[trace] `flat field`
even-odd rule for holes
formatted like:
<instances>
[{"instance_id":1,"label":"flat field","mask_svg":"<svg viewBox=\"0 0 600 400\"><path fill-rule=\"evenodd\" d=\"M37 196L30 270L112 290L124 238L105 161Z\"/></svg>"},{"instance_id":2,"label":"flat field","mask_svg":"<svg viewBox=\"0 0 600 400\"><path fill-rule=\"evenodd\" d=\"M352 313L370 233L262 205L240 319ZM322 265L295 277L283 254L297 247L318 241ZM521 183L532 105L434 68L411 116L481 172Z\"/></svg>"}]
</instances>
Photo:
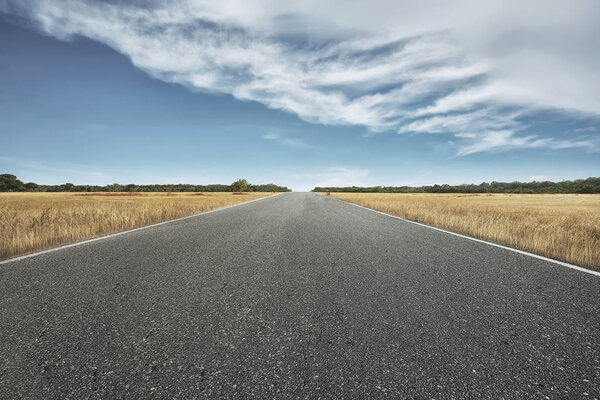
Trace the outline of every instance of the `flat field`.
<instances>
[{"instance_id":1,"label":"flat field","mask_svg":"<svg viewBox=\"0 0 600 400\"><path fill-rule=\"evenodd\" d=\"M30 252L155 223L272 195L272 193L249 193L245 194L219 193L101 193L0 193L0 260Z\"/></svg>"},{"instance_id":2,"label":"flat field","mask_svg":"<svg viewBox=\"0 0 600 400\"><path fill-rule=\"evenodd\" d=\"M455 232L524 250L559 260L600 270L600 195L554 194L535 195L503 194L409 194L331 193L330 196L408 219Z\"/></svg>"}]
</instances>

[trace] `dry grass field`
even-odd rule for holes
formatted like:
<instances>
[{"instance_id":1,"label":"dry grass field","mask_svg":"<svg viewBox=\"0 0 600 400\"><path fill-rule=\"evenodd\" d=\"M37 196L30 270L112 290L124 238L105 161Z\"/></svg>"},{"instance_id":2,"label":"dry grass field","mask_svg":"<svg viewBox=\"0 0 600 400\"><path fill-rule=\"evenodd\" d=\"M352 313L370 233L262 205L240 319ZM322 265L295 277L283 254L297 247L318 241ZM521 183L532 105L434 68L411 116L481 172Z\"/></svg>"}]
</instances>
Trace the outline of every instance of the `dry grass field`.
<instances>
[{"instance_id":1,"label":"dry grass field","mask_svg":"<svg viewBox=\"0 0 600 400\"><path fill-rule=\"evenodd\" d=\"M331 193L331 196L408 219L463 234L535 253L559 260L600 270L600 195L582 195L568 194L564 195L470 194L377 194Z\"/></svg>"},{"instance_id":2,"label":"dry grass field","mask_svg":"<svg viewBox=\"0 0 600 400\"><path fill-rule=\"evenodd\" d=\"M253 193L232 195L231 193L34 193L0 193L0 260L29 252L43 249L176 218L271 195L271 193Z\"/></svg>"}]
</instances>

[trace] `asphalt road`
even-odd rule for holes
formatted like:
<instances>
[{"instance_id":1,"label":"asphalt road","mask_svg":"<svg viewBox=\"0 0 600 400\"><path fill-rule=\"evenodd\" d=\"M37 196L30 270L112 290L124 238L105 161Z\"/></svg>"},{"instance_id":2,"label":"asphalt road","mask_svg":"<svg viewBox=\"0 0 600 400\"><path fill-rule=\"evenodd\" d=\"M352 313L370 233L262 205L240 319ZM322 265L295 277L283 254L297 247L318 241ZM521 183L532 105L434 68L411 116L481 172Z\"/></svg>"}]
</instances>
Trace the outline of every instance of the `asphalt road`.
<instances>
[{"instance_id":1,"label":"asphalt road","mask_svg":"<svg viewBox=\"0 0 600 400\"><path fill-rule=\"evenodd\" d=\"M0 398L182 398L441 398L600 398L600 277L409 223L315 194L289 193L259 201L0 265Z\"/></svg>"}]
</instances>

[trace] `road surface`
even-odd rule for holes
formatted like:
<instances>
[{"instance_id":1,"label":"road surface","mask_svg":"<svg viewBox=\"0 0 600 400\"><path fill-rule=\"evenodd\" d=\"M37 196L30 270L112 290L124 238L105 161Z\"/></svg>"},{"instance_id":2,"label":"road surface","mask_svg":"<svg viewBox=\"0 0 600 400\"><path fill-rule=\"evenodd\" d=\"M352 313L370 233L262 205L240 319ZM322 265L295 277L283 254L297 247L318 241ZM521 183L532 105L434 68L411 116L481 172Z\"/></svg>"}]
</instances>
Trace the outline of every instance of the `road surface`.
<instances>
[{"instance_id":1,"label":"road surface","mask_svg":"<svg viewBox=\"0 0 600 400\"><path fill-rule=\"evenodd\" d=\"M399 220L310 192L286 194L0 265L0 399L27 398L322 398L594 398L600 397L600 277L552 263Z\"/></svg>"}]
</instances>

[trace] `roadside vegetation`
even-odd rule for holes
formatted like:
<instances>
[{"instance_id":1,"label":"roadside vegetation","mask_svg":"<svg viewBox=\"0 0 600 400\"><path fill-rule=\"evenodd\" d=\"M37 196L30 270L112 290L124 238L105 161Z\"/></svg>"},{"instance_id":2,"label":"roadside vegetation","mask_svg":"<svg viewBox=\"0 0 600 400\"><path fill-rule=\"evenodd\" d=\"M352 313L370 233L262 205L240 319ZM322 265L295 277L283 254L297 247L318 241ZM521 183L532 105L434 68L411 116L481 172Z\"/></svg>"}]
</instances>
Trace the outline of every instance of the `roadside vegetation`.
<instances>
[{"instance_id":1,"label":"roadside vegetation","mask_svg":"<svg viewBox=\"0 0 600 400\"><path fill-rule=\"evenodd\" d=\"M210 193L121 193L96 192L92 193L0 193L0 260L10 257L98 236L125 230L202 212L271 195L264 192Z\"/></svg>"},{"instance_id":2,"label":"roadside vegetation","mask_svg":"<svg viewBox=\"0 0 600 400\"><path fill-rule=\"evenodd\" d=\"M0 174L0 192L112 192L125 192L129 193L136 192L287 192L291 189L273 184L264 184L258 185L252 184L244 179L237 180L230 185L220 184L201 185L187 184L162 184L144 185L128 184L124 185L116 183L104 186L92 185L75 185L71 183L67 183L58 185L42 185L32 182L25 183L18 179L15 175L9 174Z\"/></svg>"},{"instance_id":3,"label":"roadside vegetation","mask_svg":"<svg viewBox=\"0 0 600 400\"><path fill-rule=\"evenodd\" d=\"M600 196L583 194L525 195L509 194L401 194L361 193L337 193L330 191L330 196L408 219L455 232L509 246L563 261L600 270Z\"/></svg>"},{"instance_id":4,"label":"roadside vegetation","mask_svg":"<svg viewBox=\"0 0 600 400\"><path fill-rule=\"evenodd\" d=\"M550 181L516 182L484 182L480 184L473 184L451 185L445 184L414 187L410 186L403 186L395 187L389 186L359 187L355 186L349 187L317 187L312 190L318 192L370 193L503 193L526 194L565 194L570 193L591 194L595 193L600 195L600 177L591 177L586 179L580 179L569 181L554 182Z\"/></svg>"}]
</instances>

